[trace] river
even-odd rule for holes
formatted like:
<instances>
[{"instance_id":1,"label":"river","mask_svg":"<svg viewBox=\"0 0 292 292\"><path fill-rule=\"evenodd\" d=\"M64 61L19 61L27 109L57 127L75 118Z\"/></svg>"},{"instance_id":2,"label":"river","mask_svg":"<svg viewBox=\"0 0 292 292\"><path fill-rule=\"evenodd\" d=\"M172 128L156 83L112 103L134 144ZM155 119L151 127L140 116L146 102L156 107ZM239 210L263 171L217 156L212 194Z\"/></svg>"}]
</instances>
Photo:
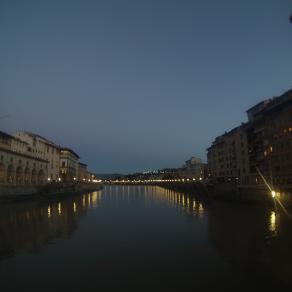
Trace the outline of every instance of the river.
<instances>
[{"instance_id":1,"label":"river","mask_svg":"<svg viewBox=\"0 0 292 292\"><path fill-rule=\"evenodd\" d=\"M30 291L205 291L217 289L244 291L251 288L285 288L292 287L292 221L286 213L279 208L236 204L201 200L188 195L153 186L105 186L104 190L52 201L0 203L0 291L19 291L24 289Z\"/></svg>"}]
</instances>

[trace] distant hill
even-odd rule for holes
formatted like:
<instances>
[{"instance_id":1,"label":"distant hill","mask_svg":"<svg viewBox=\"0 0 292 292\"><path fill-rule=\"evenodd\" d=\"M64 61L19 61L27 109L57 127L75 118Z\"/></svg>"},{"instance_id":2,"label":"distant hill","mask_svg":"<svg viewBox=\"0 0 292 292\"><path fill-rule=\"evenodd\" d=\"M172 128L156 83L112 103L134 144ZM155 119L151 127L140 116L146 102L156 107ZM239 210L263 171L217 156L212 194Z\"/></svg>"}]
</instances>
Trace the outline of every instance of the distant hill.
<instances>
[{"instance_id":1,"label":"distant hill","mask_svg":"<svg viewBox=\"0 0 292 292\"><path fill-rule=\"evenodd\" d=\"M110 174L103 174L97 173L95 174L97 178L102 179L108 180L109 179L115 179L119 177L123 176L123 174L116 174L118 173Z\"/></svg>"}]
</instances>

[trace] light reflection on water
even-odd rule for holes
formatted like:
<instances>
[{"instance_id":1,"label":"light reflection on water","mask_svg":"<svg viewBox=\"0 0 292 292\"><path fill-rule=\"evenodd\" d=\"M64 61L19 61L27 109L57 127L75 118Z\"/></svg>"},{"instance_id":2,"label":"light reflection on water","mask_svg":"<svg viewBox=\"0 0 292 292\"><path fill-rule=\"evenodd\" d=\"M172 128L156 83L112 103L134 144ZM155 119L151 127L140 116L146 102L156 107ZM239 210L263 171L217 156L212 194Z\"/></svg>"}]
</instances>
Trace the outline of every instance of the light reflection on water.
<instances>
[{"instance_id":1,"label":"light reflection on water","mask_svg":"<svg viewBox=\"0 0 292 292\"><path fill-rule=\"evenodd\" d=\"M86 278L86 273L93 278L93 271L97 271L105 278L110 276L124 283L128 278L133 280L132 274L136 275L137 282L143 283L154 280L159 275L165 280L160 284L165 286L167 281L170 286L183 282L191 287L195 280L199 288L207 277L210 283L214 282L219 287L229 281L235 285L243 285L241 276L250 284L246 278L256 278L259 282L273 279L277 285L292 284L292 259L290 250L292 245L292 233L291 222L276 210L268 207L236 205L227 203L209 202L190 195L158 187L146 186L107 186L104 190L51 202L38 202L0 205L0 258L11 264L11 271L21 265L22 261L19 255L42 248L45 255L50 249L47 244L53 243L59 254L65 253L74 260L78 274L74 279ZM56 266L62 265L62 273L71 268L56 260ZM4 278L9 276L9 269L1 271ZM82 260L76 256L76 249L82 254ZM34 258L27 256L26 265ZM42 258L42 262L45 267L48 259ZM74 252L67 254L72 244ZM91 267L82 271L79 266ZM124 264L132 273L127 274ZM62 246L61 239L66 239ZM13 265L13 257L17 264ZM162 285L160 291L164 291ZM92 262L94 258L99 259Z\"/></svg>"},{"instance_id":2,"label":"light reflection on water","mask_svg":"<svg viewBox=\"0 0 292 292\"><path fill-rule=\"evenodd\" d=\"M272 236L277 236L277 233L279 225L279 215L280 217L279 213L276 213L273 209L271 212L270 210L269 224L270 222L269 227L269 229L271 233Z\"/></svg>"},{"instance_id":3,"label":"light reflection on water","mask_svg":"<svg viewBox=\"0 0 292 292\"><path fill-rule=\"evenodd\" d=\"M203 203L195 200L197 199L193 196L179 192L162 188L157 188L156 191L156 200L161 200L159 201L165 202L173 206L181 208L186 214L200 218L203 218L204 214L204 210Z\"/></svg>"}]
</instances>

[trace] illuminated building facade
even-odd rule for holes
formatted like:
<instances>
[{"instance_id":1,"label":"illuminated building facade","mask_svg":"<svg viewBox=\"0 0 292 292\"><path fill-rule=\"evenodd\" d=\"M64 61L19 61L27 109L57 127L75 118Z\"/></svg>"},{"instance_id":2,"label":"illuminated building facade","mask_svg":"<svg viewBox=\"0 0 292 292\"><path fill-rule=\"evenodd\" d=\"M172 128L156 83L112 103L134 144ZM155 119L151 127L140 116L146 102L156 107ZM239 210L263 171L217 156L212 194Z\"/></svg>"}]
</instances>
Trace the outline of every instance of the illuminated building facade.
<instances>
[{"instance_id":1,"label":"illuminated building facade","mask_svg":"<svg viewBox=\"0 0 292 292\"><path fill-rule=\"evenodd\" d=\"M87 165L83 163L79 162L78 165L78 181L84 181L89 179L89 177L87 169Z\"/></svg>"},{"instance_id":2,"label":"illuminated building facade","mask_svg":"<svg viewBox=\"0 0 292 292\"><path fill-rule=\"evenodd\" d=\"M31 156L42 159L48 161L48 181L57 181L59 177L60 154L60 150L58 145L47 139L37 134L25 131L21 131L23 132L18 132L14 134L14 138L15 137L27 144L27 151Z\"/></svg>"},{"instance_id":3,"label":"illuminated building facade","mask_svg":"<svg viewBox=\"0 0 292 292\"><path fill-rule=\"evenodd\" d=\"M68 148L61 148L60 151L60 166L61 180L65 182L76 181L78 177L79 159L80 158L72 149Z\"/></svg>"},{"instance_id":4,"label":"illuminated building facade","mask_svg":"<svg viewBox=\"0 0 292 292\"><path fill-rule=\"evenodd\" d=\"M32 156L27 150L28 144L4 132L0 132L0 184L25 185L34 185L43 184L47 182L48 169L48 163L46 160Z\"/></svg>"}]
</instances>

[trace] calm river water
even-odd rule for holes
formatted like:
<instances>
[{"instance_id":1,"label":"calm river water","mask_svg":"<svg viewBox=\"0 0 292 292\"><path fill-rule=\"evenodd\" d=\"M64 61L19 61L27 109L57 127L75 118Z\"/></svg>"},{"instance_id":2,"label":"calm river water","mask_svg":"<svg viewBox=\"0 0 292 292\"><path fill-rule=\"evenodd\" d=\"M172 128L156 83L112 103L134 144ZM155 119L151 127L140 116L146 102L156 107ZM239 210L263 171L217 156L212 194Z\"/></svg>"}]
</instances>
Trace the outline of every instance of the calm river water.
<instances>
[{"instance_id":1,"label":"calm river water","mask_svg":"<svg viewBox=\"0 0 292 292\"><path fill-rule=\"evenodd\" d=\"M275 208L200 201L188 195L151 186L107 186L101 191L50 202L0 203L0 287L1 291L107 291L206 291L212 288L238 291L253 288L280 288L292 286L292 222L286 214Z\"/></svg>"}]
</instances>

